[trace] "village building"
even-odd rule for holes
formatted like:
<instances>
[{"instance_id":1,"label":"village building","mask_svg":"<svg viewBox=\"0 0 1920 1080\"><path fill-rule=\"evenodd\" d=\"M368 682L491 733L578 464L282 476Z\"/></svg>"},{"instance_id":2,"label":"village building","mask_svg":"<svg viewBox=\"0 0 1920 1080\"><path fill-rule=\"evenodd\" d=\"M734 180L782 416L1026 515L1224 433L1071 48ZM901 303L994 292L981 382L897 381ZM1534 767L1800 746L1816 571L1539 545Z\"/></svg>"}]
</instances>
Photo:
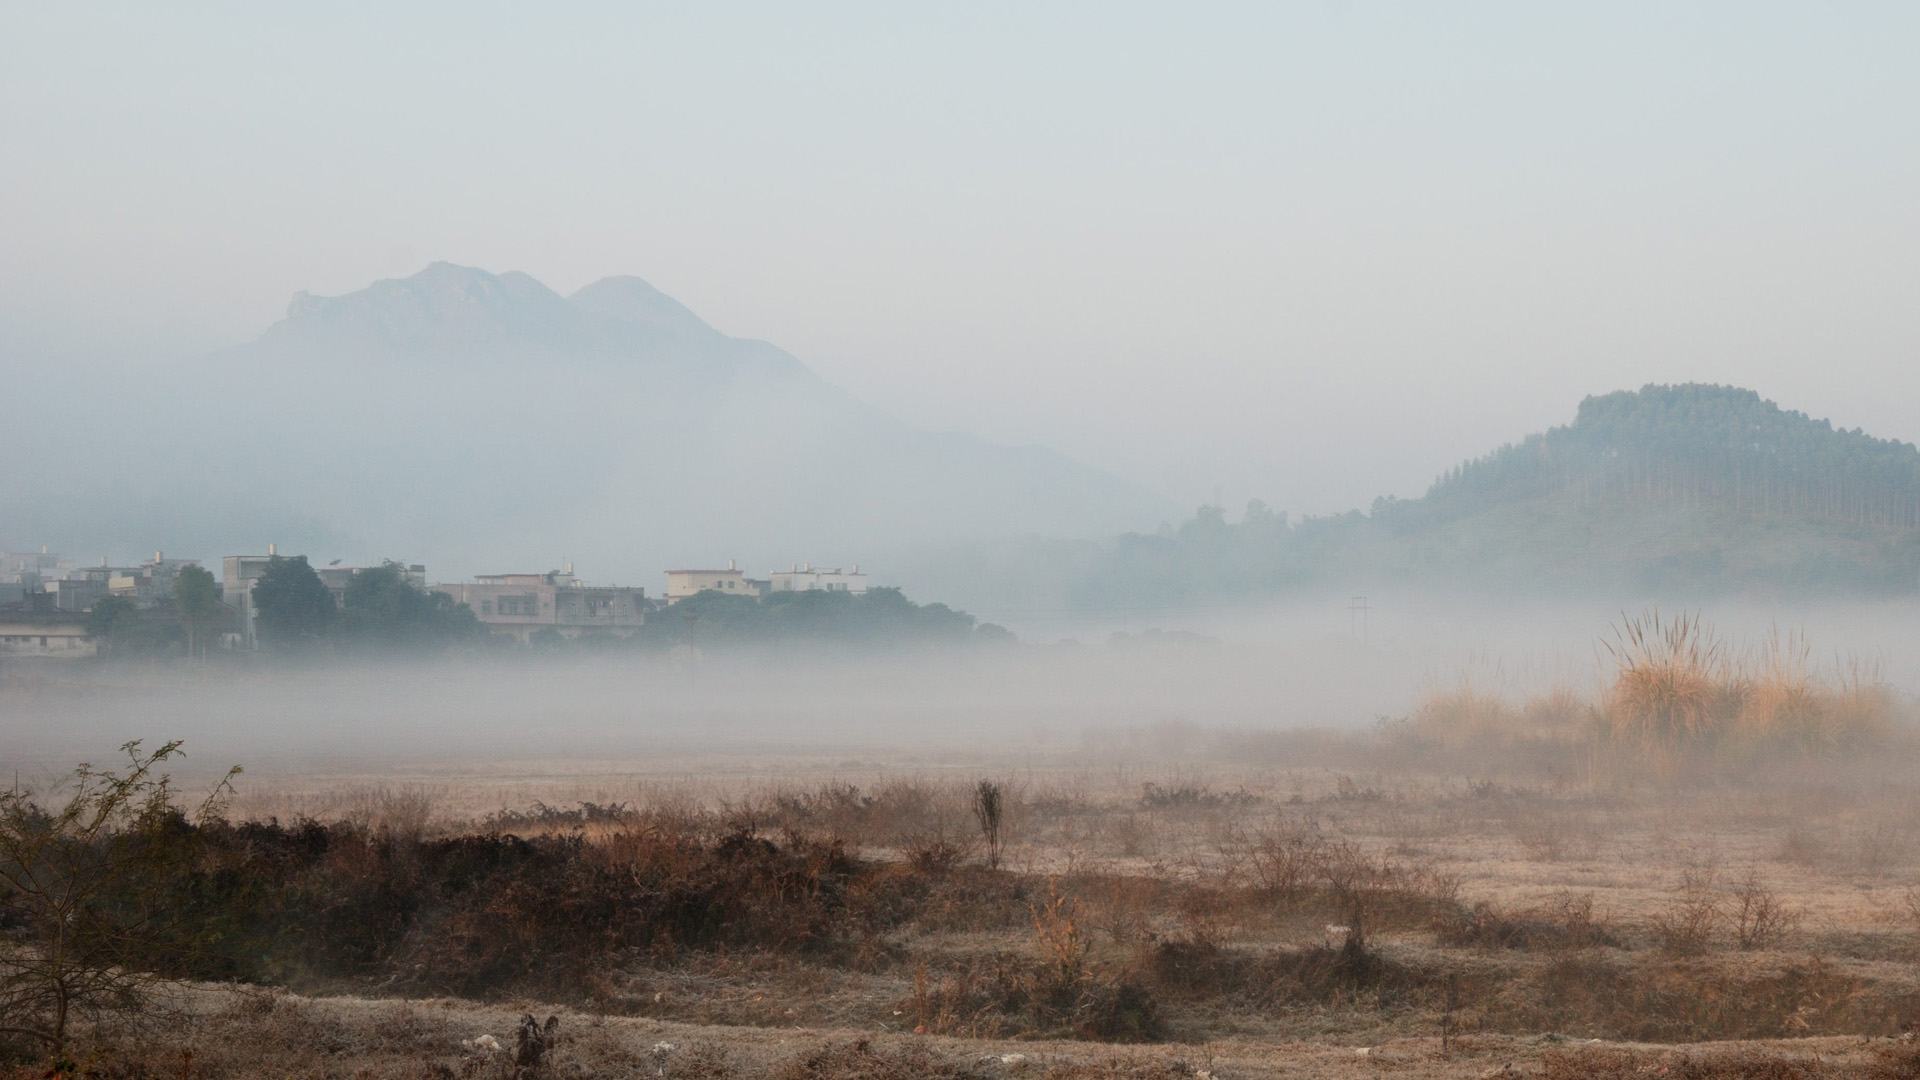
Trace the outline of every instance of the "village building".
<instances>
[{"instance_id":1,"label":"village building","mask_svg":"<svg viewBox=\"0 0 1920 1080\"><path fill-rule=\"evenodd\" d=\"M432 589L468 606L482 624L494 632L510 635L524 643L541 631L549 628L568 639L597 634L625 637L644 625L648 604L642 587L590 586L575 578L570 564L566 570L542 573L478 575L471 584L435 584Z\"/></svg>"},{"instance_id":2,"label":"village building","mask_svg":"<svg viewBox=\"0 0 1920 1080\"><path fill-rule=\"evenodd\" d=\"M110 583L114 578L137 572L135 568L116 568L107 565L103 558L101 565L69 570L59 578L42 582L42 590L54 597L53 606L60 611L80 613L90 610L97 602L110 594Z\"/></svg>"},{"instance_id":3,"label":"village building","mask_svg":"<svg viewBox=\"0 0 1920 1080\"><path fill-rule=\"evenodd\" d=\"M770 591L777 592L830 591L863 594L868 590L867 577L855 564L849 571L838 568L813 568L810 563L794 564L790 571L783 572L775 571L769 575Z\"/></svg>"},{"instance_id":4,"label":"village building","mask_svg":"<svg viewBox=\"0 0 1920 1080\"><path fill-rule=\"evenodd\" d=\"M125 598L140 608L147 609L160 605L173 597L175 583L180 572L188 566L200 566L197 559L167 559L163 552L155 551L153 559L143 562L140 567L117 572L107 579L107 593L112 596Z\"/></svg>"},{"instance_id":5,"label":"village building","mask_svg":"<svg viewBox=\"0 0 1920 1080\"><path fill-rule=\"evenodd\" d=\"M221 598L224 604L235 611L235 645L250 650L257 646L256 614L252 601L252 591L255 584L265 573L276 552L275 544L268 544L268 555L239 555L227 556L222 559Z\"/></svg>"},{"instance_id":6,"label":"village building","mask_svg":"<svg viewBox=\"0 0 1920 1080\"><path fill-rule=\"evenodd\" d=\"M19 583L23 578L30 577L37 579L54 577L64 565L60 555L48 552L44 546L39 553L0 552L0 582Z\"/></svg>"},{"instance_id":7,"label":"village building","mask_svg":"<svg viewBox=\"0 0 1920 1080\"><path fill-rule=\"evenodd\" d=\"M726 569L682 569L665 571L669 584L664 598L669 605L709 590L727 595L756 597L765 593L769 586L768 582L749 578L736 567L734 560L729 560Z\"/></svg>"},{"instance_id":8,"label":"village building","mask_svg":"<svg viewBox=\"0 0 1920 1080\"><path fill-rule=\"evenodd\" d=\"M15 605L0 609L0 658L11 659L36 658L61 660L82 659L96 655L97 645L87 633L86 616L76 612L45 609L29 610L27 605Z\"/></svg>"}]
</instances>

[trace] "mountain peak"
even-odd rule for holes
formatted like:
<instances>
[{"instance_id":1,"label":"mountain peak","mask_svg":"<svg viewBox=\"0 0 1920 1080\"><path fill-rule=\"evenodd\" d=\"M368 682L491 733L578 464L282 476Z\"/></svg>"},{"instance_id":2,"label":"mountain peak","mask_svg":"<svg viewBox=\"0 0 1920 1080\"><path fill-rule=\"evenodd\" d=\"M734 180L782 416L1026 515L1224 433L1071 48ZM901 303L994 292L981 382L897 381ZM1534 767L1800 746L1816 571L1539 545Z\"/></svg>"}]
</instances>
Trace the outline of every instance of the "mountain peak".
<instances>
[{"instance_id":1,"label":"mountain peak","mask_svg":"<svg viewBox=\"0 0 1920 1080\"><path fill-rule=\"evenodd\" d=\"M329 297L303 292L294 294L283 320L267 331L263 343L302 350L349 350L367 356L461 356L538 354L554 358L587 355L617 355L657 348L665 339L727 340L686 307L636 276L617 276L600 280L565 299L526 272L493 272L438 260L408 278L383 279L355 292Z\"/></svg>"},{"instance_id":2,"label":"mountain peak","mask_svg":"<svg viewBox=\"0 0 1920 1080\"><path fill-rule=\"evenodd\" d=\"M617 275L604 278L580 289L567 299L569 303L582 310L644 326L681 332L714 335L719 333L684 305L637 276Z\"/></svg>"}]
</instances>

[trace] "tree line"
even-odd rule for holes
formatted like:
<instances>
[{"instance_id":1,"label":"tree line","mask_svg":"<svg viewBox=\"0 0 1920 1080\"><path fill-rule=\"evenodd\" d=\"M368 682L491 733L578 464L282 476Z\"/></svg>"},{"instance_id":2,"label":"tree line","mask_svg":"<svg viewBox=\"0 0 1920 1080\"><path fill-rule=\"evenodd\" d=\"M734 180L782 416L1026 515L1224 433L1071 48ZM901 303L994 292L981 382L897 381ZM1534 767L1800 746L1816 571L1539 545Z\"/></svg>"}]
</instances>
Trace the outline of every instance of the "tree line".
<instances>
[{"instance_id":1,"label":"tree line","mask_svg":"<svg viewBox=\"0 0 1920 1080\"><path fill-rule=\"evenodd\" d=\"M480 643L489 634L469 607L443 592L428 591L408 577L404 565L391 560L351 575L339 603L304 556L274 556L252 588L255 629L263 649L280 652L309 651L327 646L362 651L401 649L441 649Z\"/></svg>"}]
</instances>

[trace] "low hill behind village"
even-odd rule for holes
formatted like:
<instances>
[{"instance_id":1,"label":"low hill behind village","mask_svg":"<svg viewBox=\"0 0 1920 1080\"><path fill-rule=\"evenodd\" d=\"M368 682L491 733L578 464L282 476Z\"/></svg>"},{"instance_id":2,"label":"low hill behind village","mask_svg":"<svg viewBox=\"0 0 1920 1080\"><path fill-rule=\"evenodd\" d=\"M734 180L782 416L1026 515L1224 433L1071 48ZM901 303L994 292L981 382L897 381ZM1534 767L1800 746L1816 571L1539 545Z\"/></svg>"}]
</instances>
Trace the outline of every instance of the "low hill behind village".
<instances>
[{"instance_id":1,"label":"low hill behind village","mask_svg":"<svg viewBox=\"0 0 1920 1080\"><path fill-rule=\"evenodd\" d=\"M1178 527L1126 535L1107 545L1030 542L977 545L944 553L951 580L944 595L989 611L1046 601L1060 608L1090 612L1171 608L1324 591L1400 589L1463 590L1517 596L1585 596L1619 602L1635 598L1832 597L1903 595L1920 591L1920 452L1914 445L1839 428L1732 386L1658 385L1586 398L1571 421L1445 471L1419 499L1379 498L1367 511L1302 519L1256 502L1237 515L1206 506ZM1007 582L1002 594L973 593L968 582Z\"/></svg>"}]
</instances>

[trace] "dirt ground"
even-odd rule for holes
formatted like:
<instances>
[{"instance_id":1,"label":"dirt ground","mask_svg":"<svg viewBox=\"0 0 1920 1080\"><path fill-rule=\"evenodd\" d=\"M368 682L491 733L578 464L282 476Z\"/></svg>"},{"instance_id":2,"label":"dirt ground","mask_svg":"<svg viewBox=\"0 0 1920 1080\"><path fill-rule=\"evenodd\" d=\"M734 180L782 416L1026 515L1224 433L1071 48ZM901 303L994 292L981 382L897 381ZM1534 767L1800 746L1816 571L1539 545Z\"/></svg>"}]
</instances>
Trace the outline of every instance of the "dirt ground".
<instances>
[{"instance_id":1,"label":"dirt ground","mask_svg":"<svg viewBox=\"0 0 1920 1080\"><path fill-rule=\"evenodd\" d=\"M1292 1078L1336 1080L1387 1075L1407 1078L1641 1076L1913 1076L1920 1063L1911 1038L1812 1038L1666 1046L1577 1040L1554 1034L1524 1037L1479 1035L1396 1039L1370 1044L1229 1037L1200 1044L1113 1046L1079 1042L987 1040L893 1034L861 1029L701 1025L635 1017L612 1017L519 1002L488 1005L449 999L402 1001L343 997L311 998L275 991L197 991L179 995L172 1014L141 1032L101 1033L112 1046L135 1045L131 1053L80 1052L82 1067L112 1058L123 1071L136 1061L156 1076L343 1078L493 1077L514 1075L515 1032L528 1014L539 1024L559 1018L539 1074L563 1077L989 1078L1020 1077L1095 1080L1099 1078Z\"/></svg>"}]
</instances>

